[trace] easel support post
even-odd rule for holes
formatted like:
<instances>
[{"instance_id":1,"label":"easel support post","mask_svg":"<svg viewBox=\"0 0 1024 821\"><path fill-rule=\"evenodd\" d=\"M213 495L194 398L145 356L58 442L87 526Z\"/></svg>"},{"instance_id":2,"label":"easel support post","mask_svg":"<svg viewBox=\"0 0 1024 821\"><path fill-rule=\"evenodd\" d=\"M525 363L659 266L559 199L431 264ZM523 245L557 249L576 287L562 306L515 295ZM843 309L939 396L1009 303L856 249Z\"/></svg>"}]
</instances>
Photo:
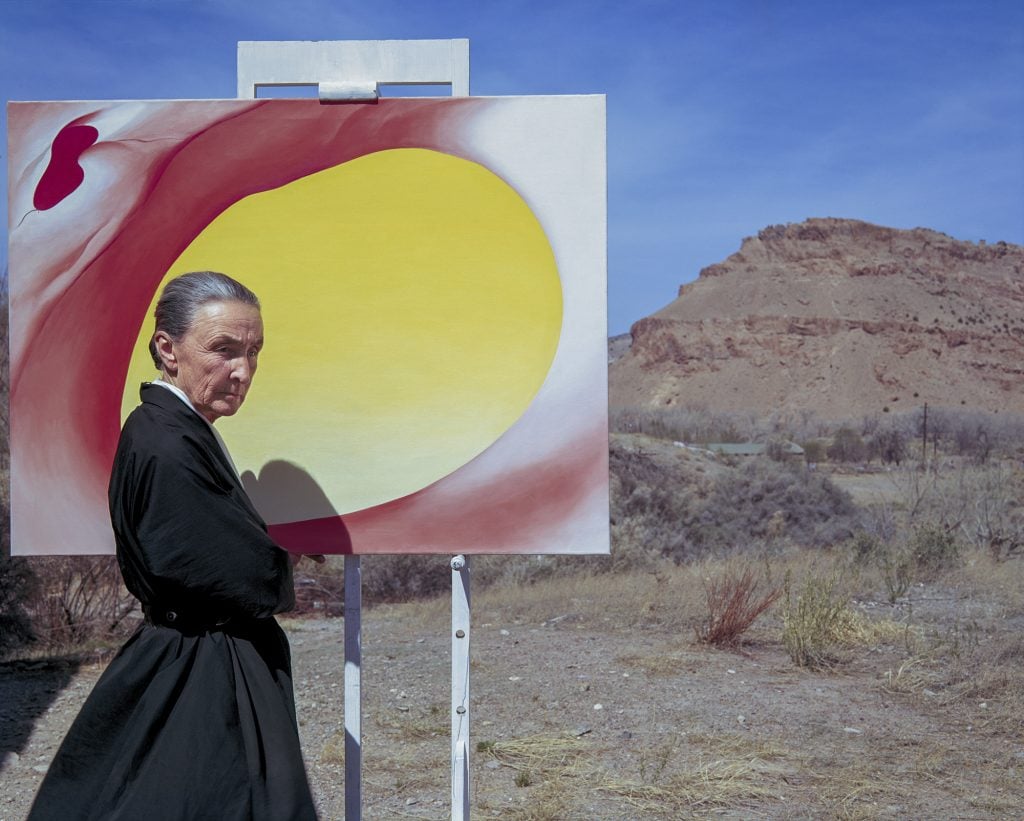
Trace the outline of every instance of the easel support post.
<instances>
[{"instance_id":1,"label":"easel support post","mask_svg":"<svg viewBox=\"0 0 1024 821\"><path fill-rule=\"evenodd\" d=\"M237 56L238 98L255 99L259 87L316 85L321 102L340 102L376 99L380 84L439 84L451 86L452 96L469 96L469 41L465 39L444 40L312 41L239 41ZM361 821L361 568L359 556L345 556L345 628L344 713L345 743L345 821ZM469 563L460 555L451 561L453 580L453 739L452 743L453 803L452 818L469 821ZM460 683L456 690L456 664Z\"/></svg>"},{"instance_id":2,"label":"easel support post","mask_svg":"<svg viewBox=\"0 0 1024 821\"><path fill-rule=\"evenodd\" d=\"M345 656L344 677L345 783L345 821L361 821L361 741L362 737L361 726L361 561L359 556L347 555L345 560L344 631L344 652Z\"/></svg>"},{"instance_id":3,"label":"easel support post","mask_svg":"<svg viewBox=\"0 0 1024 821\"><path fill-rule=\"evenodd\" d=\"M470 569L469 558L459 554L451 560L452 580L452 688L451 741L452 821L468 821L470 814L470 698Z\"/></svg>"}]
</instances>

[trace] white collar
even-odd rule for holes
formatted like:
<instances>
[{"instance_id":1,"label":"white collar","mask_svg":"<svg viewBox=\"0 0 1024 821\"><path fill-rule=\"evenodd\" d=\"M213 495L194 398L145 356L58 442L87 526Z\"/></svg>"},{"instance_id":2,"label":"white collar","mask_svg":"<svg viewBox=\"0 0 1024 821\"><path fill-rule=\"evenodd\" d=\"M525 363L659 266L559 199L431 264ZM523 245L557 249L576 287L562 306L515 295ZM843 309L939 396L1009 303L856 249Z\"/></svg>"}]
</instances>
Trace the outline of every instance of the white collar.
<instances>
[{"instance_id":1,"label":"white collar","mask_svg":"<svg viewBox=\"0 0 1024 821\"><path fill-rule=\"evenodd\" d=\"M155 379L150 384L156 385L166 389L175 395L205 422L212 427L211 423L201 414L197 411L186 394L178 387L160 379Z\"/></svg>"},{"instance_id":2,"label":"white collar","mask_svg":"<svg viewBox=\"0 0 1024 821\"><path fill-rule=\"evenodd\" d=\"M240 475L223 439L220 434L209 420L197 411L187 396L180 388L160 379L152 381L150 384L157 385L170 391L176 396L201 419L210 429L232 468L241 483Z\"/></svg>"}]
</instances>

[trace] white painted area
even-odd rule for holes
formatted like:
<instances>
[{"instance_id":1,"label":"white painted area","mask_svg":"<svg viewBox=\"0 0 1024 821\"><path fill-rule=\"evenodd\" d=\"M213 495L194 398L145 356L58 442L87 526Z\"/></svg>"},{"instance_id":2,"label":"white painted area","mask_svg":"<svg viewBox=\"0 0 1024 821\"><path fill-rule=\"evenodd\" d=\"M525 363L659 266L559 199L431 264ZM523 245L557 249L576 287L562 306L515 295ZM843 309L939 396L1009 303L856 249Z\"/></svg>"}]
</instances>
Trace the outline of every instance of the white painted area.
<instances>
[{"instance_id":1,"label":"white painted area","mask_svg":"<svg viewBox=\"0 0 1024 821\"><path fill-rule=\"evenodd\" d=\"M255 99L257 86L314 85L332 82L425 85L452 85L452 96L469 96L469 39L464 39L438 40L312 41L242 41L238 43L238 98Z\"/></svg>"},{"instance_id":2,"label":"white painted area","mask_svg":"<svg viewBox=\"0 0 1024 821\"><path fill-rule=\"evenodd\" d=\"M568 96L495 98L485 111L467 120L463 141L467 157L494 171L517 190L543 225L556 259L563 291L563 321L559 345L545 381L522 417L481 455L445 479L454 491L469 490L497 472L533 465L539 453L554 452L607 421L607 199L605 147L605 99L603 95ZM544 539L560 553L605 553L609 551L607 494L591 493L571 517L547 528Z\"/></svg>"},{"instance_id":3,"label":"white painted area","mask_svg":"<svg viewBox=\"0 0 1024 821\"><path fill-rule=\"evenodd\" d=\"M338 102L351 101L374 100L379 97L377 83L370 81L361 81L359 82L323 82L318 84L318 96L321 101Z\"/></svg>"}]
</instances>

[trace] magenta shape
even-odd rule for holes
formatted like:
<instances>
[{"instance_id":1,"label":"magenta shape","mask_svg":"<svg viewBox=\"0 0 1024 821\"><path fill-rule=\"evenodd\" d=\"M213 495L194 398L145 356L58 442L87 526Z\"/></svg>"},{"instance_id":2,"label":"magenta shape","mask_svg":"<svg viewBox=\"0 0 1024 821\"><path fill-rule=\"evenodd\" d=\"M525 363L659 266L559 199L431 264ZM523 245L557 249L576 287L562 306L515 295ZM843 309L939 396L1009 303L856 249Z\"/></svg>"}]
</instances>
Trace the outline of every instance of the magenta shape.
<instances>
[{"instance_id":1,"label":"magenta shape","mask_svg":"<svg viewBox=\"0 0 1024 821\"><path fill-rule=\"evenodd\" d=\"M50 161L35 190L33 200L34 207L39 210L47 210L57 205L79 187L84 179L84 171L79 163L79 159L82 153L98 140L98 130L93 126L68 124L58 133L52 144Z\"/></svg>"}]
</instances>

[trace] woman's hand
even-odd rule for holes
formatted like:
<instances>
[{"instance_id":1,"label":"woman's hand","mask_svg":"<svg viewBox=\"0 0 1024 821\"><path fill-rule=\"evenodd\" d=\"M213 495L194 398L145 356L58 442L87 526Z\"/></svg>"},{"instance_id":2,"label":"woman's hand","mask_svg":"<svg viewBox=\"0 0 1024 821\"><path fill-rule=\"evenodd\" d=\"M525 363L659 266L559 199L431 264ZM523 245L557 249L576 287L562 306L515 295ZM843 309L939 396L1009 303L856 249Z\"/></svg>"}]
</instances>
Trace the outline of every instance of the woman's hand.
<instances>
[{"instance_id":1,"label":"woman's hand","mask_svg":"<svg viewBox=\"0 0 1024 821\"><path fill-rule=\"evenodd\" d=\"M290 559L293 567L296 565L304 558L310 559L318 564L322 564L326 561L326 557L322 554L304 554L290 553Z\"/></svg>"}]
</instances>

